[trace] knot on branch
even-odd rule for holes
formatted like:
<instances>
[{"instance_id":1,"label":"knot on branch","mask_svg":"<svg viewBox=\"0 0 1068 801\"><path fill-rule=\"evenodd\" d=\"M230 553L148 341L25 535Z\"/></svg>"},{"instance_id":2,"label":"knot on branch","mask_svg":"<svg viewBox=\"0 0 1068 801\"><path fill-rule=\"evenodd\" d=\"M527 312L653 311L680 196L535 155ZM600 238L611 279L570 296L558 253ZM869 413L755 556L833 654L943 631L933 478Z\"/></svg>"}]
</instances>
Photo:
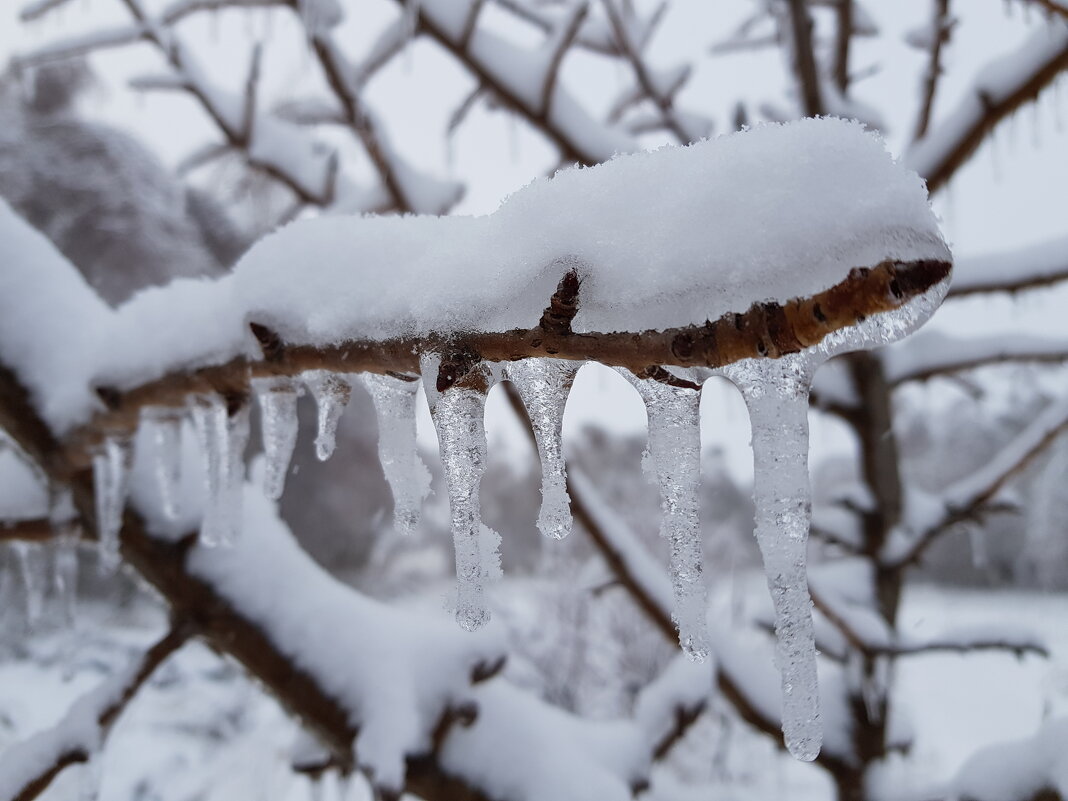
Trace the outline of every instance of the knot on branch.
<instances>
[{"instance_id":1,"label":"knot on branch","mask_svg":"<svg viewBox=\"0 0 1068 801\"><path fill-rule=\"evenodd\" d=\"M253 322L249 324L251 332L260 346L264 359L270 362L278 361L282 358L284 347L282 340L276 332L266 326Z\"/></svg>"},{"instance_id":2,"label":"knot on branch","mask_svg":"<svg viewBox=\"0 0 1068 801\"><path fill-rule=\"evenodd\" d=\"M539 324L540 328L547 333L563 336L572 334L571 324L578 311L579 299L579 293L581 282L577 268L572 267L564 276L559 283L556 292L552 295L549 305L544 311Z\"/></svg>"},{"instance_id":3,"label":"knot on branch","mask_svg":"<svg viewBox=\"0 0 1068 801\"><path fill-rule=\"evenodd\" d=\"M701 385L697 383L678 377L663 367L658 365L648 366L641 374L641 377L649 378L672 387L690 389L697 391L701 390Z\"/></svg>"},{"instance_id":4,"label":"knot on branch","mask_svg":"<svg viewBox=\"0 0 1068 801\"><path fill-rule=\"evenodd\" d=\"M458 351L449 352L443 356L439 367L436 382L436 388L438 392L444 392L461 381L471 373L482 357L468 346Z\"/></svg>"}]
</instances>

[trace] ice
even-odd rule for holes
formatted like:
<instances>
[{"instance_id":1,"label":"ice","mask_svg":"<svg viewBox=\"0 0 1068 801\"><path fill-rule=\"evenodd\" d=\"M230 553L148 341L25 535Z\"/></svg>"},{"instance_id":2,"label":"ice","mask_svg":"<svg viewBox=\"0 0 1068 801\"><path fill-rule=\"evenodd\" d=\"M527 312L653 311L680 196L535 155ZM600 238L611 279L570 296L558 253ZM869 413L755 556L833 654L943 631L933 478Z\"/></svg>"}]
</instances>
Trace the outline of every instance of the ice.
<instances>
[{"instance_id":1,"label":"ice","mask_svg":"<svg viewBox=\"0 0 1068 801\"><path fill-rule=\"evenodd\" d=\"M484 424L485 392L475 389L454 386L440 394L432 410L449 499L457 578L456 620L464 629L472 631L480 628L488 622L490 615L485 605L483 584L493 557L483 553L484 537L480 514L479 494L481 481L486 467L487 444Z\"/></svg>"},{"instance_id":2,"label":"ice","mask_svg":"<svg viewBox=\"0 0 1068 801\"><path fill-rule=\"evenodd\" d=\"M200 535L201 542L207 546L231 545L238 532L240 521L240 488L244 478L244 453L249 439L249 406L245 402L231 412L225 399L217 394L195 395L190 402L193 422L202 456L205 480L206 500Z\"/></svg>"},{"instance_id":3,"label":"ice","mask_svg":"<svg viewBox=\"0 0 1068 801\"><path fill-rule=\"evenodd\" d=\"M46 589L45 583L44 567L37 548L29 543L15 540L12 545L16 558L21 579L24 586L26 623L28 629L32 630L40 618L43 607L44 596Z\"/></svg>"},{"instance_id":4,"label":"ice","mask_svg":"<svg viewBox=\"0 0 1068 801\"><path fill-rule=\"evenodd\" d=\"M383 471L393 493L394 501L394 528L404 534L412 533L421 518L422 503L429 493L431 477L418 452L416 436L416 402L419 385L419 380L368 373L363 376L364 383L374 403L379 430L378 451Z\"/></svg>"},{"instance_id":5,"label":"ice","mask_svg":"<svg viewBox=\"0 0 1068 801\"><path fill-rule=\"evenodd\" d=\"M341 417L351 397L351 386L345 377L325 371L312 371L304 375L304 380L316 400L318 411L318 429L315 441L317 458L323 461L329 459L336 447L336 430Z\"/></svg>"},{"instance_id":6,"label":"ice","mask_svg":"<svg viewBox=\"0 0 1068 801\"><path fill-rule=\"evenodd\" d=\"M282 497L286 476L298 436L297 402L300 386L296 380L286 377L274 377L267 379L257 379L252 382L261 410L261 435L266 461L264 476L264 492L270 498L276 500Z\"/></svg>"},{"instance_id":7,"label":"ice","mask_svg":"<svg viewBox=\"0 0 1068 801\"><path fill-rule=\"evenodd\" d=\"M527 410L537 446L542 472L542 502L538 520L538 528L544 535L561 540L570 533L572 521L566 483L566 472L562 449L562 421L567 398L576 374L582 363L573 361L543 358L533 358L509 363L505 369L505 375L515 386Z\"/></svg>"},{"instance_id":8,"label":"ice","mask_svg":"<svg viewBox=\"0 0 1068 801\"><path fill-rule=\"evenodd\" d=\"M180 409L164 407L145 407L141 413L141 426L150 430L153 452L153 469L159 493L163 513L168 520L176 520L180 512L178 502L181 456L181 429L184 415Z\"/></svg>"},{"instance_id":9,"label":"ice","mask_svg":"<svg viewBox=\"0 0 1068 801\"><path fill-rule=\"evenodd\" d=\"M78 562L78 543L80 532L77 527L70 526L54 542L52 558L53 573L52 584L63 624L68 628L73 627L76 621Z\"/></svg>"},{"instance_id":10,"label":"ice","mask_svg":"<svg viewBox=\"0 0 1068 801\"><path fill-rule=\"evenodd\" d=\"M806 573L806 558L811 502L808 469L808 398L815 361L810 354L800 353L773 359L747 359L728 366L722 372L740 389L750 414L754 468L755 533L775 611L776 659L780 671L783 700L782 724L787 748L798 759L811 762L818 755L822 741L813 625Z\"/></svg>"},{"instance_id":11,"label":"ice","mask_svg":"<svg viewBox=\"0 0 1068 801\"><path fill-rule=\"evenodd\" d=\"M107 436L99 449L92 458L99 561L101 571L106 573L114 570L119 562L119 540L128 486L128 476L132 454L131 444L128 439L118 436Z\"/></svg>"},{"instance_id":12,"label":"ice","mask_svg":"<svg viewBox=\"0 0 1068 801\"><path fill-rule=\"evenodd\" d=\"M673 592L673 617L678 628L681 648L696 662L707 658L709 647L706 619L706 595L702 573L702 546L698 517L700 478L700 392L690 388L670 385L651 378L640 378L621 368L620 373L630 380L645 401L649 423L648 463L655 475L660 490L662 511L661 535L670 542L670 568Z\"/></svg>"}]
</instances>

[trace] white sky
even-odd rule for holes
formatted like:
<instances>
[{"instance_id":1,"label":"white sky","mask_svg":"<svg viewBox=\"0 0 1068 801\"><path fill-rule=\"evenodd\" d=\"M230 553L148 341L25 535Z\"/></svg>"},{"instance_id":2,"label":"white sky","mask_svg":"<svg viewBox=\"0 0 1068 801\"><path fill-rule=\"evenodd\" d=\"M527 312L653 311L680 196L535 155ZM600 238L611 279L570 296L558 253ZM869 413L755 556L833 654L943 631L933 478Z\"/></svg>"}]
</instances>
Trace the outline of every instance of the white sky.
<instances>
[{"instance_id":1,"label":"white sky","mask_svg":"<svg viewBox=\"0 0 1068 801\"><path fill-rule=\"evenodd\" d=\"M454 139L451 158L442 135L448 117L473 84L463 69L432 43L422 43L394 62L371 83L368 100L383 118L397 148L415 164L437 174L459 176L470 188L458 212L489 213L510 192L556 166L554 151L540 135L506 114L478 106ZM957 256L1021 246L1068 233L1068 111L1062 107L1068 84L1064 79L1035 106L1004 126L933 202ZM682 96L683 105L713 114L719 132L728 129L732 104L741 97L750 102L766 100L780 104L786 77L779 57L770 51L709 58L708 45L725 38L752 6L748 0L675 0L650 50L650 60L665 67L690 60L698 68ZM200 55L215 83L239 89L253 41L266 41L262 105L315 90L317 74L287 10L257 11L204 15L181 24L180 34ZM134 131L171 166L216 134L195 103L180 95L138 95L124 87L130 76L164 70L160 57L145 44L99 54L92 59L104 82L88 99L84 112ZM887 124L890 149L900 153L912 128L925 56L905 45L902 33L927 21L930 5L924 0L867 1L866 7L886 35L874 40L856 40L852 61L855 72L878 66L878 72L854 86L856 98L879 109ZM970 0L954 33L936 106L935 123L958 100L978 66L1019 43L1027 27L1018 0L1010 17L1002 0ZM58 38L128 22L121 0L74 0L59 13L27 27L16 20L23 0L0 0L0 61ZM1068 333L1063 313L1068 294L1061 292L1025 300L961 304L942 310L933 323L959 332L1048 328L1055 317L1059 333ZM588 368L581 374L566 416L567 431L593 421L625 432L644 430L643 404L618 375ZM704 439L727 449L729 466L742 478L749 473L748 422L740 401L731 389L709 387L704 402ZM569 55L564 82L595 109L605 109L624 79L617 66L587 55ZM399 10L390 0L340 0L348 15L337 39L357 54ZM490 397L488 422L491 435L522 454L527 444L500 396ZM847 438L833 423L816 418L811 436L816 450L848 448ZM536 43L537 38L504 23L499 12L488 21L510 35ZM435 441L426 418L421 432L428 443ZM144 0L149 9L161 7L161 0ZM343 136L330 139L349 147Z\"/></svg>"}]
</instances>

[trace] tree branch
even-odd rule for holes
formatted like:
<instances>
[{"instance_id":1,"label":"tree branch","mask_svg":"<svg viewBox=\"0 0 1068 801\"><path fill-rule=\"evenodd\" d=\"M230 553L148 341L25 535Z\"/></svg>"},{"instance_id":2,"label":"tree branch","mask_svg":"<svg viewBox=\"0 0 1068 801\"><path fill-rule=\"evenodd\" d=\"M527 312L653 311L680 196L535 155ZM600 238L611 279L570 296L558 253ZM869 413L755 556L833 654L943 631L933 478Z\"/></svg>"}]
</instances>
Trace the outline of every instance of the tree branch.
<instances>
[{"instance_id":1,"label":"tree branch","mask_svg":"<svg viewBox=\"0 0 1068 801\"><path fill-rule=\"evenodd\" d=\"M134 662L126 671L75 702L68 715L53 727L8 748L0 759L0 775L15 787L4 788L12 792L4 801L31 801L39 796L64 769L70 765L87 762L96 751L118 717L157 668L189 638L189 626L179 623ZM87 729L85 715L91 715L95 723Z\"/></svg>"},{"instance_id":2,"label":"tree branch","mask_svg":"<svg viewBox=\"0 0 1068 801\"><path fill-rule=\"evenodd\" d=\"M887 262L870 269L855 269L839 284L810 298L788 301L784 304L758 303L742 314L729 314L703 325L657 331L604 333L575 333L541 323L530 329L500 333L446 334L419 339L404 338L379 341L351 341L330 347L290 346L277 340L264 360L251 362L242 358L190 372L175 373L121 393L107 387L110 407L68 438L67 458L80 467L88 464L88 453L104 434L135 431L144 406L184 407L188 395L208 393L247 393L250 378L300 374L313 369L340 373L369 372L413 373L419 371L419 354L426 350L467 355L464 363L497 362L545 356L625 367L639 374L656 365L721 367L744 358L775 357L815 345L827 334L855 324L860 319L896 308L945 279L951 267L946 262L922 261L905 264ZM253 330L271 333L260 325Z\"/></svg>"},{"instance_id":3,"label":"tree branch","mask_svg":"<svg viewBox=\"0 0 1068 801\"><path fill-rule=\"evenodd\" d=\"M819 74L814 52L812 37L813 22L808 12L805 0L786 0L790 19L795 72L797 77L805 116L814 117L825 113L821 95Z\"/></svg>"},{"instance_id":4,"label":"tree branch","mask_svg":"<svg viewBox=\"0 0 1068 801\"><path fill-rule=\"evenodd\" d=\"M949 0L934 0L934 12L932 22L931 38L927 73L925 77L923 96L916 126L913 136L914 141L920 139L927 133L939 80L942 74L941 58L943 47L949 40L953 25L949 18Z\"/></svg>"}]
</instances>

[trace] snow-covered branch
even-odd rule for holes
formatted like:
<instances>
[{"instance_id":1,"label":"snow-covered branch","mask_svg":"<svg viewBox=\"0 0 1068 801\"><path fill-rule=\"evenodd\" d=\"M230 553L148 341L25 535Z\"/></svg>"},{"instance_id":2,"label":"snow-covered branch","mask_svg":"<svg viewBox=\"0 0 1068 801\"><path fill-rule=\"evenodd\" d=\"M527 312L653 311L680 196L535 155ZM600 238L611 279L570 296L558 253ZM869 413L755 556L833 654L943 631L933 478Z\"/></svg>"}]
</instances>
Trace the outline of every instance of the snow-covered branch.
<instances>
[{"instance_id":1,"label":"snow-covered branch","mask_svg":"<svg viewBox=\"0 0 1068 801\"><path fill-rule=\"evenodd\" d=\"M979 293L1015 292L1053 285L1068 279L1068 237L1062 237L1012 251L962 259L958 264L948 298L966 297Z\"/></svg>"},{"instance_id":2,"label":"snow-covered branch","mask_svg":"<svg viewBox=\"0 0 1068 801\"><path fill-rule=\"evenodd\" d=\"M1051 443L1068 425L1068 401L1058 400L1053 402L1032 422L990 460L973 473L954 483L935 498L928 497L908 503L902 526L889 538L882 555L882 561L887 568L901 569L917 562L929 546L940 536L960 523L972 521L984 514L1003 486ZM913 496L923 495L914 489Z\"/></svg>"},{"instance_id":3,"label":"snow-covered branch","mask_svg":"<svg viewBox=\"0 0 1068 801\"><path fill-rule=\"evenodd\" d=\"M929 191L934 192L943 187L967 159L971 156L994 127L1019 107L1036 98L1068 65L1068 22L1053 21L1036 29L1016 52L993 61L980 70L966 96L946 118L938 121L905 154L905 164L926 179Z\"/></svg>"},{"instance_id":4,"label":"snow-covered branch","mask_svg":"<svg viewBox=\"0 0 1068 801\"><path fill-rule=\"evenodd\" d=\"M30 519L26 520L8 521L0 520L0 542L11 541L20 541L39 542L52 540L58 536L57 532L51 521L46 519Z\"/></svg>"},{"instance_id":5,"label":"snow-covered branch","mask_svg":"<svg viewBox=\"0 0 1068 801\"><path fill-rule=\"evenodd\" d=\"M959 339L934 332L918 334L915 338L888 349L881 354L888 382L894 387L912 381L923 381L939 376L950 375L985 366L1009 362L1020 363L1060 363L1068 361L1068 343L1062 340L1023 336Z\"/></svg>"},{"instance_id":6,"label":"snow-covered branch","mask_svg":"<svg viewBox=\"0 0 1068 801\"><path fill-rule=\"evenodd\" d=\"M63 718L52 727L6 749L0 757L0 801L31 801L39 796L66 767L88 761L98 752L117 718L159 666L189 638L190 628L180 622L123 671L75 702Z\"/></svg>"}]
</instances>

